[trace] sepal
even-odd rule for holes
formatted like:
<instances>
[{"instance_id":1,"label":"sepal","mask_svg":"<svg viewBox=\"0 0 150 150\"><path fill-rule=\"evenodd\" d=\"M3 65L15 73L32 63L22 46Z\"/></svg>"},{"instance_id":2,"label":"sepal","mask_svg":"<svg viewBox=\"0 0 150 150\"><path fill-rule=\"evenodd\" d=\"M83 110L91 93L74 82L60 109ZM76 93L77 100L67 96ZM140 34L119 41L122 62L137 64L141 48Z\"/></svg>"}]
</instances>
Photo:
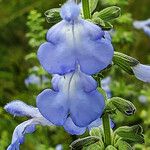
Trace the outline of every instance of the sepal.
<instances>
[{"instance_id":1,"label":"sepal","mask_svg":"<svg viewBox=\"0 0 150 150\"><path fill-rule=\"evenodd\" d=\"M114 146L110 145L108 146L107 146L105 150L117 150ZM123 149L122 148L122 150L123 150Z\"/></svg>"},{"instance_id":2,"label":"sepal","mask_svg":"<svg viewBox=\"0 0 150 150\"><path fill-rule=\"evenodd\" d=\"M129 144L125 141L124 141L121 139L119 139L115 145L116 148L117 146L118 150L133 150L133 149L130 144Z\"/></svg>"},{"instance_id":3,"label":"sepal","mask_svg":"<svg viewBox=\"0 0 150 150\"><path fill-rule=\"evenodd\" d=\"M99 0L89 0L89 2L90 12L93 13L93 12L96 8Z\"/></svg>"},{"instance_id":4,"label":"sepal","mask_svg":"<svg viewBox=\"0 0 150 150\"><path fill-rule=\"evenodd\" d=\"M131 127L125 126L120 127L117 129L116 130L114 133L114 134L119 136L119 138L120 136L122 140L125 141L130 144L143 143L144 143L144 137L142 133L143 131L142 127L139 125L135 125Z\"/></svg>"},{"instance_id":5,"label":"sepal","mask_svg":"<svg viewBox=\"0 0 150 150\"><path fill-rule=\"evenodd\" d=\"M139 61L138 60L134 58L119 52L114 52L113 62L116 66L117 65L122 69L129 74L134 75L132 68L133 67L137 65L138 63L139 65Z\"/></svg>"},{"instance_id":6,"label":"sepal","mask_svg":"<svg viewBox=\"0 0 150 150\"><path fill-rule=\"evenodd\" d=\"M48 23L52 23L55 24L61 21L60 10L60 8L55 8L48 10L44 13L47 21Z\"/></svg>"},{"instance_id":7,"label":"sepal","mask_svg":"<svg viewBox=\"0 0 150 150\"><path fill-rule=\"evenodd\" d=\"M84 147L86 147L95 143L99 141L100 140L99 137L94 136L90 136L85 138L79 139L75 140L77 141L72 142L70 146L72 150L80 150Z\"/></svg>"},{"instance_id":8,"label":"sepal","mask_svg":"<svg viewBox=\"0 0 150 150\"><path fill-rule=\"evenodd\" d=\"M131 103L131 102L119 97L114 97L110 99L107 104L105 110L105 112L110 113L115 112L113 111L117 110L126 115L129 116L134 114L136 110L135 106Z\"/></svg>"}]
</instances>

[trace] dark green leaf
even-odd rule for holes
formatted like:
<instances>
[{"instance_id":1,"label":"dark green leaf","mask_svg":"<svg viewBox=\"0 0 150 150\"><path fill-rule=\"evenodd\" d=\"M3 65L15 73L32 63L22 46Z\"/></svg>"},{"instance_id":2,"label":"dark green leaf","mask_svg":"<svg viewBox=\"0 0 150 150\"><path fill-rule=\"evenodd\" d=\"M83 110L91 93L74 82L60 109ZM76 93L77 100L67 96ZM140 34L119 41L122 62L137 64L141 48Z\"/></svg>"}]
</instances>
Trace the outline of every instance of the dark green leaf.
<instances>
[{"instance_id":1,"label":"dark green leaf","mask_svg":"<svg viewBox=\"0 0 150 150\"><path fill-rule=\"evenodd\" d=\"M126 100L119 97L114 97L110 99L107 104L105 110L107 112L111 112L113 110L114 111L116 109L121 112L125 114L126 115L131 115L135 113L136 109L134 105L129 101Z\"/></svg>"},{"instance_id":2,"label":"dark green leaf","mask_svg":"<svg viewBox=\"0 0 150 150\"><path fill-rule=\"evenodd\" d=\"M118 149L119 150L133 150L133 149L127 142L120 139L120 141L119 139L115 145Z\"/></svg>"},{"instance_id":3,"label":"dark green leaf","mask_svg":"<svg viewBox=\"0 0 150 150\"><path fill-rule=\"evenodd\" d=\"M94 136L90 136L85 138L79 139L77 140L72 143L71 144L70 146L72 150L80 150L84 147L91 145L99 141L100 139L98 137Z\"/></svg>"},{"instance_id":4,"label":"dark green leaf","mask_svg":"<svg viewBox=\"0 0 150 150\"><path fill-rule=\"evenodd\" d=\"M105 150L117 150L114 146L110 145L108 146L107 146Z\"/></svg>"},{"instance_id":5,"label":"dark green leaf","mask_svg":"<svg viewBox=\"0 0 150 150\"><path fill-rule=\"evenodd\" d=\"M108 22L106 21L110 21L114 19L119 17L121 12L121 9L119 7L115 6L110 6L112 7L108 7L99 12L97 12L93 14L93 18L100 18L105 21Z\"/></svg>"},{"instance_id":6,"label":"dark green leaf","mask_svg":"<svg viewBox=\"0 0 150 150\"><path fill-rule=\"evenodd\" d=\"M47 10L45 13L46 18L48 23L57 23L61 20L60 13L60 9L58 8L52 8L54 9Z\"/></svg>"},{"instance_id":7,"label":"dark green leaf","mask_svg":"<svg viewBox=\"0 0 150 150\"><path fill-rule=\"evenodd\" d=\"M126 126L120 127L115 131L115 135L116 134L122 138L122 140L132 143L144 143L144 137L142 133L142 131L143 131L141 126L139 125L135 125L131 127Z\"/></svg>"},{"instance_id":8,"label":"dark green leaf","mask_svg":"<svg viewBox=\"0 0 150 150\"><path fill-rule=\"evenodd\" d=\"M114 54L113 61L115 65L119 65L118 66L129 74L133 75L134 74L132 68L132 67L137 65L138 63L139 65L139 61L134 58L124 54L123 53L115 52Z\"/></svg>"},{"instance_id":9,"label":"dark green leaf","mask_svg":"<svg viewBox=\"0 0 150 150\"><path fill-rule=\"evenodd\" d=\"M93 12L96 8L99 0L89 0L90 12L93 13Z\"/></svg>"}]
</instances>

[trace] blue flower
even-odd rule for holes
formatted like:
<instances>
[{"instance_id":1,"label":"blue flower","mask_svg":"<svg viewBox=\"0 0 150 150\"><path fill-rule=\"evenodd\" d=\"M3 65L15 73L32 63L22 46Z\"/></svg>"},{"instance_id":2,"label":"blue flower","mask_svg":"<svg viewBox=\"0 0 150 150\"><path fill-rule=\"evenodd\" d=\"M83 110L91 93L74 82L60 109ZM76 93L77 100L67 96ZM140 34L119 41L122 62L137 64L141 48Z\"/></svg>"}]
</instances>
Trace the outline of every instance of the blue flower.
<instances>
[{"instance_id":1,"label":"blue flower","mask_svg":"<svg viewBox=\"0 0 150 150\"><path fill-rule=\"evenodd\" d=\"M136 65L137 66L132 67L132 69L136 77L137 78L142 81L145 82L146 82L150 83L150 66L141 64L140 63Z\"/></svg>"},{"instance_id":2,"label":"blue flower","mask_svg":"<svg viewBox=\"0 0 150 150\"><path fill-rule=\"evenodd\" d=\"M40 77L34 74L31 74L30 76L26 78L24 82L25 82L25 84L27 87L32 84L33 85L35 85L40 86L41 84L41 82Z\"/></svg>"},{"instance_id":3,"label":"blue flower","mask_svg":"<svg viewBox=\"0 0 150 150\"><path fill-rule=\"evenodd\" d=\"M72 119L75 125L79 127L86 127L92 122L98 118L102 115L105 104L104 101L104 97L97 90L97 84L95 80L92 77L85 74L81 72L79 68L74 72L72 72L67 74L63 76L57 75L54 76L52 80L53 88L53 90L49 89L44 90L44 91L37 96L37 106L42 115L51 122L56 125L64 125L65 121L67 120L68 116Z\"/></svg>"},{"instance_id":4,"label":"blue flower","mask_svg":"<svg viewBox=\"0 0 150 150\"><path fill-rule=\"evenodd\" d=\"M63 150L63 148L61 144L57 145L55 150Z\"/></svg>"},{"instance_id":5,"label":"blue flower","mask_svg":"<svg viewBox=\"0 0 150 150\"><path fill-rule=\"evenodd\" d=\"M139 100L142 104L146 104L148 102L148 98L144 95L140 95L138 98Z\"/></svg>"},{"instance_id":6,"label":"blue flower","mask_svg":"<svg viewBox=\"0 0 150 150\"><path fill-rule=\"evenodd\" d=\"M43 84L50 83L50 80L44 75L41 76L41 77L34 74L32 74L28 76L25 80L26 81L24 81L26 86L29 87L31 85L35 85L39 87L41 87Z\"/></svg>"},{"instance_id":7,"label":"blue flower","mask_svg":"<svg viewBox=\"0 0 150 150\"><path fill-rule=\"evenodd\" d=\"M38 108L33 107L26 104L18 100L17 101L13 101L7 104L4 109L11 114L15 116L27 116L32 118L22 123L16 127L13 133L12 140L11 144L10 145L7 149L8 150L19 150L20 143L21 144L23 144L24 140L25 134L29 133L33 133L35 130L35 126L38 125L47 126L45 125L52 126L53 124L44 118L40 113L38 109Z\"/></svg>"},{"instance_id":8,"label":"blue flower","mask_svg":"<svg viewBox=\"0 0 150 150\"><path fill-rule=\"evenodd\" d=\"M63 20L57 24L52 27L47 33L47 42L43 43L39 48L38 53L38 58L41 64L45 70L51 74L58 74L63 75L70 72L75 70L78 63L81 67L81 71L87 74L94 74L104 69L111 63L114 51L111 42L107 37L107 32L104 32L101 28L94 24L85 20L81 19L80 15L80 10L79 6L72 1L68 1L64 6L63 4L60 14Z\"/></svg>"},{"instance_id":9,"label":"blue flower","mask_svg":"<svg viewBox=\"0 0 150 150\"><path fill-rule=\"evenodd\" d=\"M97 119L90 124L86 127L80 127L76 126L70 117L68 117L64 125L64 128L69 134L74 135L81 135L87 130L91 130L93 128L98 127L102 127L102 119L100 118ZM114 128L115 124L114 125L113 121L110 121L111 125L111 128Z\"/></svg>"},{"instance_id":10,"label":"blue flower","mask_svg":"<svg viewBox=\"0 0 150 150\"><path fill-rule=\"evenodd\" d=\"M149 37L150 35L150 19L146 19L148 20L140 21L135 21L133 22L133 26L137 29L142 29Z\"/></svg>"},{"instance_id":11,"label":"blue flower","mask_svg":"<svg viewBox=\"0 0 150 150\"><path fill-rule=\"evenodd\" d=\"M112 77L107 77L101 80L101 85L102 89L106 92L107 96L107 98L111 98L112 97L110 88L111 78Z\"/></svg>"}]
</instances>

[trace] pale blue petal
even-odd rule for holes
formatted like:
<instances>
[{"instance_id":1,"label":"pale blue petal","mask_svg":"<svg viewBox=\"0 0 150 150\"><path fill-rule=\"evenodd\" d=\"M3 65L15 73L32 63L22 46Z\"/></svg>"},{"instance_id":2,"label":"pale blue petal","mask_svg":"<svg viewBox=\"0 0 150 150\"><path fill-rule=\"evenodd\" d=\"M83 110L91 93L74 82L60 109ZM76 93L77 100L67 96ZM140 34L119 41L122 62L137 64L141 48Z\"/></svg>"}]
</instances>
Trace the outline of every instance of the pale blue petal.
<instances>
[{"instance_id":1,"label":"pale blue petal","mask_svg":"<svg viewBox=\"0 0 150 150\"><path fill-rule=\"evenodd\" d=\"M22 145L24 141L24 137L26 133L31 133L35 131L35 127L33 123L32 125L32 119L27 121L26 121L22 123L16 127L13 134L12 141L11 145L6 149L9 150L19 150L19 147L21 143ZM29 129L30 127L30 131ZM31 129L32 127L32 131Z\"/></svg>"},{"instance_id":2,"label":"pale blue petal","mask_svg":"<svg viewBox=\"0 0 150 150\"><path fill-rule=\"evenodd\" d=\"M97 86L95 81L93 78L82 73L78 67L77 70L64 76L56 76L56 78L59 78L56 85L55 86L57 90L58 91L47 90L43 91L37 98L37 106L44 117L56 125L63 125L67 118L69 114L73 121L76 125L81 127L85 127L89 124L96 119L101 116L102 113L104 108L104 99L102 95L96 90L95 90Z\"/></svg>"},{"instance_id":3,"label":"pale blue petal","mask_svg":"<svg viewBox=\"0 0 150 150\"><path fill-rule=\"evenodd\" d=\"M112 39L110 33L107 31L103 32L105 33L104 36L104 38L110 41L111 43Z\"/></svg>"},{"instance_id":4,"label":"pale blue petal","mask_svg":"<svg viewBox=\"0 0 150 150\"><path fill-rule=\"evenodd\" d=\"M72 51L66 50L68 49L64 43L62 43L58 45L54 45L50 43L46 42L47 43L42 44L39 49L38 52L38 58L41 64L46 71L52 74L64 74L71 71L75 69L76 64L74 56L74 52L73 54Z\"/></svg>"},{"instance_id":5,"label":"pale blue petal","mask_svg":"<svg viewBox=\"0 0 150 150\"><path fill-rule=\"evenodd\" d=\"M133 67L132 68L133 71L136 77L137 78L142 81L145 82L146 82L150 83L150 66L141 64L139 64Z\"/></svg>"},{"instance_id":6,"label":"pale blue petal","mask_svg":"<svg viewBox=\"0 0 150 150\"><path fill-rule=\"evenodd\" d=\"M81 67L81 71L87 74L94 74L102 70L108 66L108 65L112 63L112 58L114 53L113 48L110 42L107 41L109 40L102 39L100 40L95 41L97 42L89 42L88 40L84 41L82 41L84 46L84 47L81 48L84 50L86 50L86 52L81 50L78 55L79 59L78 60Z\"/></svg>"},{"instance_id":7,"label":"pale blue petal","mask_svg":"<svg viewBox=\"0 0 150 150\"><path fill-rule=\"evenodd\" d=\"M150 26L145 26L143 29L145 33L149 36L150 36Z\"/></svg>"},{"instance_id":8,"label":"pale blue petal","mask_svg":"<svg viewBox=\"0 0 150 150\"><path fill-rule=\"evenodd\" d=\"M71 100L70 111L70 116L75 124L76 125L80 127L84 127L87 126L95 120L99 118L102 114L104 109L105 104L104 103L104 97L96 90L89 93L83 93L79 91L74 96Z\"/></svg>"},{"instance_id":9,"label":"pale blue petal","mask_svg":"<svg viewBox=\"0 0 150 150\"><path fill-rule=\"evenodd\" d=\"M63 19L69 22L72 21L74 21L78 19L80 12L80 7L73 1L69 1L62 6L60 14Z\"/></svg>"},{"instance_id":10,"label":"pale blue petal","mask_svg":"<svg viewBox=\"0 0 150 150\"><path fill-rule=\"evenodd\" d=\"M98 119L92 122L88 127L89 131L90 130L93 128L98 127L102 127L102 118L98 118ZM111 120L110 119L110 124L111 128L114 128L115 126L114 122Z\"/></svg>"},{"instance_id":11,"label":"pale blue petal","mask_svg":"<svg viewBox=\"0 0 150 150\"><path fill-rule=\"evenodd\" d=\"M38 116L39 112L38 109L32 106L30 106L21 101L17 100L15 101L13 101L9 103L6 105L5 105L4 109L11 114L15 116L29 116L34 117Z\"/></svg>"},{"instance_id":12,"label":"pale blue petal","mask_svg":"<svg viewBox=\"0 0 150 150\"><path fill-rule=\"evenodd\" d=\"M59 90L59 89L58 85L61 78L61 76L56 74L57 75L54 75L51 81L53 89L58 92Z\"/></svg>"},{"instance_id":13,"label":"pale blue petal","mask_svg":"<svg viewBox=\"0 0 150 150\"><path fill-rule=\"evenodd\" d=\"M95 127L98 127L102 125L102 120L103 119L99 118L97 119L91 123L88 127L89 131L90 130Z\"/></svg>"},{"instance_id":14,"label":"pale blue petal","mask_svg":"<svg viewBox=\"0 0 150 150\"><path fill-rule=\"evenodd\" d=\"M67 118L68 112L68 104L67 99L65 94L61 93L62 92L58 93L49 89L47 89L45 90L37 96L37 106L42 115L48 120L52 122L52 123L56 125L61 125L59 126L63 125Z\"/></svg>"},{"instance_id":15,"label":"pale blue petal","mask_svg":"<svg viewBox=\"0 0 150 150\"><path fill-rule=\"evenodd\" d=\"M54 26L48 31L47 36L47 42L41 45L38 51L38 58L41 64L45 70L52 74L58 74L62 75L75 70L76 68L76 64L79 64L81 67L81 71L87 74L94 74L100 71L105 68L111 63L113 55L113 48L110 39L109 35L103 32L101 28L94 24L90 22L83 20L79 18L73 24L64 20Z\"/></svg>"},{"instance_id":16,"label":"pale blue petal","mask_svg":"<svg viewBox=\"0 0 150 150\"><path fill-rule=\"evenodd\" d=\"M69 134L74 135L81 135L86 131L86 127L84 127L82 128L75 125L70 117L68 118L67 119L64 125L63 126L64 128Z\"/></svg>"}]
</instances>

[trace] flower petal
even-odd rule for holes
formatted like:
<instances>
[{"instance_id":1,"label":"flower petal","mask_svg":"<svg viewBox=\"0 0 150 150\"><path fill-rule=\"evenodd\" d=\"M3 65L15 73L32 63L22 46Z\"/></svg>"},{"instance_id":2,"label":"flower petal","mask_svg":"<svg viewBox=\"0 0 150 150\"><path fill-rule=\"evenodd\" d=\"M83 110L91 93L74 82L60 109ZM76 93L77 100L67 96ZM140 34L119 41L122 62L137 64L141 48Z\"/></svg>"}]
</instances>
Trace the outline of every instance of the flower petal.
<instances>
[{"instance_id":1,"label":"flower petal","mask_svg":"<svg viewBox=\"0 0 150 150\"><path fill-rule=\"evenodd\" d=\"M63 5L61 9L61 13L60 14L63 19L70 22L70 21L74 21L74 20L78 19L78 18L80 14L80 7L73 1L69 1Z\"/></svg>"},{"instance_id":2,"label":"flower petal","mask_svg":"<svg viewBox=\"0 0 150 150\"><path fill-rule=\"evenodd\" d=\"M104 97L96 90L89 93L87 93L79 91L73 96L75 97L71 97L70 112L70 116L75 124L76 125L80 127L85 127L87 126L102 115L105 104L104 101Z\"/></svg>"},{"instance_id":3,"label":"flower petal","mask_svg":"<svg viewBox=\"0 0 150 150\"><path fill-rule=\"evenodd\" d=\"M38 52L38 58L41 64L47 72L51 73L52 74L64 74L73 70L74 70L75 66L75 61L74 54L70 52L66 51L66 46L63 44L57 46L47 42L43 44L42 44L39 49Z\"/></svg>"},{"instance_id":4,"label":"flower petal","mask_svg":"<svg viewBox=\"0 0 150 150\"><path fill-rule=\"evenodd\" d=\"M47 89L45 90L37 96L37 106L42 115L48 120L49 120L56 125L63 125L66 120L68 113L68 105L66 95L65 96L62 92L58 93L49 89Z\"/></svg>"},{"instance_id":5,"label":"flower petal","mask_svg":"<svg viewBox=\"0 0 150 150\"><path fill-rule=\"evenodd\" d=\"M66 131L70 134L75 135L81 135L86 131L86 127L84 127L82 128L75 125L70 117L68 118L67 119L64 125L63 126Z\"/></svg>"},{"instance_id":6,"label":"flower petal","mask_svg":"<svg viewBox=\"0 0 150 150\"><path fill-rule=\"evenodd\" d=\"M107 33L104 33L101 28L94 24L90 22L78 18L77 20L72 23L64 20L54 26L50 29L49 30L47 34L47 42L41 45L38 51L38 58L41 64L46 71L52 74L58 74L62 75L70 72L75 70L76 68L76 64L79 64L81 67L81 71L87 74L94 74L100 71L105 68L111 63L113 55L113 51L114 51L110 40L110 36L109 39Z\"/></svg>"},{"instance_id":7,"label":"flower petal","mask_svg":"<svg viewBox=\"0 0 150 150\"><path fill-rule=\"evenodd\" d=\"M149 82L150 84L150 66L141 64L139 64L133 67L132 68L135 75L138 79L144 82Z\"/></svg>"},{"instance_id":8,"label":"flower petal","mask_svg":"<svg viewBox=\"0 0 150 150\"><path fill-rule=\"evenodd\" d=\"M35 127L33 123L33 119L31 119L22 123L16 127L13 134L12 141L11 145L6 149L9 150L19 150L20 143L21 145L24 141L24 135L27 133L31 133L35 131ZM30 127L30 131L29 129ZM32 131L31 129L32 127Z\"/></svg>"},{"instance_id":9,"label":"flower petal","mask_svg":"<svg viewBox=\"0 0 150 150\"><path fill-rule=\"evenodd\" d=\"M13 115L18 116L28 116L35 117L39 116L39 110L36 108L32 106L30 106L21 101L17 100L15 101L13 101L7 104L4 108L6 111Z\"/></svg>"},{"instance_id":10,"label":"flower petal","mask_svg":"<svg viewBox=\"0 0 150 150\"><path fill-rule=\"evenodd\" d=\"M97 42L90 42L86 40L86 41L83 40L82 42L84 43L82 49L79 53L78 58L79 56L78 60L81 67L81 71L87 74L94 74L102 70L108 66L110 63L111 65L112 58L114 53L113 48L110 42L110 41L103 39L99 40L95 41ZM81 51L84 50L86 51Z\"/></svg>"}]
</instances>

